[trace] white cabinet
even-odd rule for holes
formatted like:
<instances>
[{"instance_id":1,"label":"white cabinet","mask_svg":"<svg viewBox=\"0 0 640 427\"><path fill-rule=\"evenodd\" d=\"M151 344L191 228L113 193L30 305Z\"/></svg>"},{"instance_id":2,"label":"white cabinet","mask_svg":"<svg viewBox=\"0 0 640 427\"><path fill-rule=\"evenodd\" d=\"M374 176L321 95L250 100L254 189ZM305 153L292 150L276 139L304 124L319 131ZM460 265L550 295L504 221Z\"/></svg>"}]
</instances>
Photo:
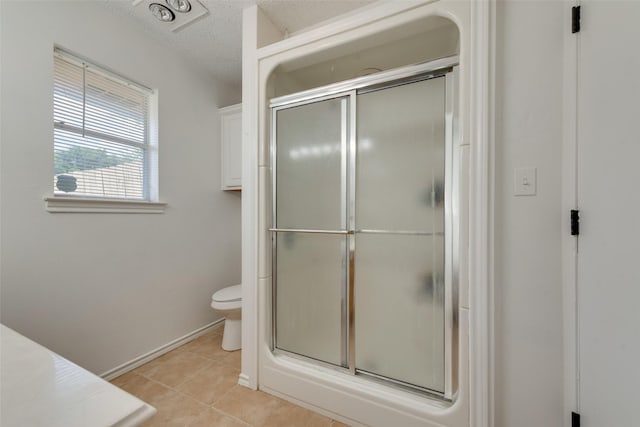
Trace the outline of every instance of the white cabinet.
<instances>
[{"instance_id":1,"label":"white cabinet","mask_svg":"<svg viewBox=\"0 0 640 427\"><path fill-rule=\"evenodd\" d=\"M219 110L221 125L221 152L222 190L241 190L242 178L242 127L241 123L242 113L242 108L241 104L236 104Z\"/></svg>"}]
</instances>

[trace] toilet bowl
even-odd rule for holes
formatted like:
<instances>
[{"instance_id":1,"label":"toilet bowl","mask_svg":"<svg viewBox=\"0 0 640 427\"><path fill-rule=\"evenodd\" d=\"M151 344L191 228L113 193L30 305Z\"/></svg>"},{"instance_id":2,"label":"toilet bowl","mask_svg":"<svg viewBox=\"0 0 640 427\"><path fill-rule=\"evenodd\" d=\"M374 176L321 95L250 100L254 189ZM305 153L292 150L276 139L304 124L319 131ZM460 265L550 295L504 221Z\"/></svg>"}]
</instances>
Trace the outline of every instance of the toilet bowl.
<instances>
[{"instance_id":1,"label":"toilet bowl","mask_svg":"<svg viewBox=\"0 0 640 427\"><path fill-rule=\"evenodd\" d=\"M242 287L240 284L221 289L213 294L212 299L211 307L220 313L225 317L224 329L222 343L222 348L227 351L232 351L241 349L241 319L242 297Z\"/></svg>"}]
</instances>

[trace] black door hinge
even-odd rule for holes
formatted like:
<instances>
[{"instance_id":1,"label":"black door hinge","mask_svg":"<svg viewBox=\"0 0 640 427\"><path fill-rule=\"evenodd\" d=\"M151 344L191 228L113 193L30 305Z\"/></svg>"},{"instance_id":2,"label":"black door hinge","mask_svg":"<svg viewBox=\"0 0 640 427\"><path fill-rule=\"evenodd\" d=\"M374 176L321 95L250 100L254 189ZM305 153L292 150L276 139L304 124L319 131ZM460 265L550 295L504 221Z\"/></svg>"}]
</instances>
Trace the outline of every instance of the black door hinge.
<instances>
[{"instance_id":1,"label":"black door hinge","mask_svg":"<svg viewBox=\"0 0 640 427\"><path fill-rule=\"evenodd\" d=\"M580 32L581 26L581 6L575 6L573 7L572 8L572 33L576 33Z\"/></svg>"},{"instance_id":2,"label":"black door hinge","mask_svg":"<svg viewBox=\"0 0 640 427\"><path fill-rule=\"evenodd\" d=\"M571 417L571 427L580 427L580 414L575 412L572 412Z\"/></svg>"},{"instance_id":3,"label":"black door hinge","mask_svg":"<svg viewBox=\"0 0 640 427\"><path fill-rule=\"evenodd\" d=\"M570 216L571 222L571 236L575 236L579 235L580 231L580 223L579 210L571 210Z\"/></svg>"}]
</instances>

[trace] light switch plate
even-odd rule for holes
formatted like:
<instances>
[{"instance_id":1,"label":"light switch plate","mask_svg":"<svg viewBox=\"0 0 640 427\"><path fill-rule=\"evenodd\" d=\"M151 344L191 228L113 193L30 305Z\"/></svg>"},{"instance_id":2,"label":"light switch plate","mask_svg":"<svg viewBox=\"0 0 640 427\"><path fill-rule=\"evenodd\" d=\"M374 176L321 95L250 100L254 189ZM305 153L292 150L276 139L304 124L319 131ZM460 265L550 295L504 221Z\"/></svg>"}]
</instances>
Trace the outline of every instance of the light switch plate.
<instances>
[{"instance_id":1,"label":"light switch plate","mask_svg":"<svg viewBox=\"0 0 640 427\"><path fill-rule=\"evenodd\" d=\"M537 172L536 168L516 168L515 171L515 177L514 196L532 196L536 195L537 187Z\"/></svg>"}]
</instances>

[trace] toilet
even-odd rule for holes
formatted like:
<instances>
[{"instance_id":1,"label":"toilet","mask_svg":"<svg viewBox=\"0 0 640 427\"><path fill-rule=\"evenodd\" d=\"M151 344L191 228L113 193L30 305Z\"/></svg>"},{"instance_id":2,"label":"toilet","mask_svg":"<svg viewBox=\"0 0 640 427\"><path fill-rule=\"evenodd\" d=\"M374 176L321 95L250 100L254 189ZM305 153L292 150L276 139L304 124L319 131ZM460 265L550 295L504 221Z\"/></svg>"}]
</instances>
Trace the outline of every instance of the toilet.
<instances>
[{"instance_id":1,"label":"toilet","mask_svg":"<svg viewBox=\"0 0 640 427\"><path fill-rule=\"evenodd\" d=\"M224 328L222 343L222 348L227 351L232 351L241 349L241 319L242 297L242 285L239 284L221 289L214 293L212 297L211 307L225 317Z\"/></svg>"}]
</instances>

